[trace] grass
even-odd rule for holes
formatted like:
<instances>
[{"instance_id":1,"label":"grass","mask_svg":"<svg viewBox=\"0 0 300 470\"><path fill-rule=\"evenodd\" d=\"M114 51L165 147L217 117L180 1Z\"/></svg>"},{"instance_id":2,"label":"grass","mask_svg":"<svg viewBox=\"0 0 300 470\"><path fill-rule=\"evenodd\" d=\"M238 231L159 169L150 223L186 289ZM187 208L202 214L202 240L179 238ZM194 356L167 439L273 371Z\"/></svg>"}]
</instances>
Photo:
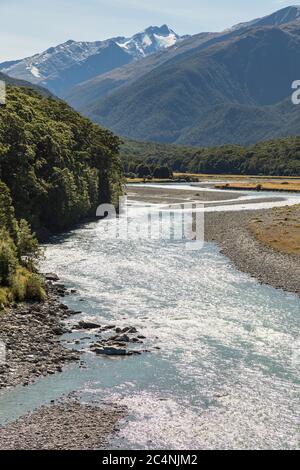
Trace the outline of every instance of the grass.
<instances>
[{"instance_id":1,"label":"grass","mask_svg":"<svg viewBox=\"0 0 300 470\"><path fill-rule=\"evenodd\" d=\"M217 189L224 189L247 190L253 190L270 191L293 192L300 192L300 180L289 180L285 179L285 180L278 182L279 181L256 182L252 183L248 182L246 183L236 182L224 184L218 184L214 187Z\"/></svg>"},{"instance_id":2,"label":"grass","mask_svg":"<svg viewBox=\"0 0 300 470\"><path fill-rule=\"evenodd\" d=\"M14 301L20 302L27 301L42 301L46 300L46 293L44 287L44 283L42 277L35 273L30 272L26 268L22 267L18 267L15 273L12 277L10 283L9 287L0 287L0 311L7 307Z\"/></svg>"},{"instance_id":3,"label":"grass","mask_svg":"<svg viewBox=\"0 0 300 470\"><path fill-rule=\"evenodd\" d=\"M264 244L278 251L286 253L300 255L300 205L281 208L275 208L264 217L262 218L257 218L253 219L250 225L250 229L257 239Z\"/></svg>"},{"instance_id":4,"label":"grass","mask_svg":"<svg viewBox=\"0 0 300 470\"><path fill-rule=\"evenodd\" d=\"M9 306L13 300L13 296L11 290L12 289L1 287L0 288L0 311Z\"/></svg>"},{"instance_id":5,"label":"grass","mask_svg":"<svg viewBox=\"0 0 300 470\"><path fill-rule=\"evenodd\" d=\"M216 184L214 188L219 189L250 190L275 191L296 192L300 192L300 177L274 177L243 175L196 174L192 173L174 173L174 179L155 179L133 178L127 178L126 182L127 184L134 183L166 183L177 182L181 179L188 178L201 181L203 179L207 180L221 179L235 180L225 184Z\"/></svg>"},{"instance_id":6,"label":"grass","mask_svg":"<svg viewBox=\"0 0 300 470\"><path fill-rule=\"evenodd\" d=\"M194 178L207 179L211 178L214 179L226 179L243 180L248 179L252 180L252 179L261 181L262 180L288 180L286 181L294 180L298 180L300 184L300 176L268 176L246 175L223 174L214 174L180 173L174 173L174 177L179 178L190 177Z\"/></svg>"},{"instance_id":7,"label":"grass","mask_svg":"<svg viewBox=\"0 0 300 470\"><path fill-rule=\"evenodd\" d=\"M170 183L174 182L174 179L158 179L152 178L154 179L140 178L127 178L126 181L127 184L134 183Z\"/></svg>"}]
</instances>

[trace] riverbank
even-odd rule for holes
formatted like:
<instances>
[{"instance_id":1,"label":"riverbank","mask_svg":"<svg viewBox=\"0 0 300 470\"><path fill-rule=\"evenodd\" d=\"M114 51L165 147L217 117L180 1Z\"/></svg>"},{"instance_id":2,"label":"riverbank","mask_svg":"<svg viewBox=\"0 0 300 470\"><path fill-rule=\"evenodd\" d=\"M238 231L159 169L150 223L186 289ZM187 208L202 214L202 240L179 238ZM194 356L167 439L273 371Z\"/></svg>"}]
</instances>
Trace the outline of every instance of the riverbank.
<instances>
[{"instance_id":1,"label":"riverbank","mask_svg":"<svg viewBox=\"0 0 300 470\"><path fill-rule=\"evenodd\" d=\"M253 221L258 219L263 220L267 220L271 210L260 210L256 211L241 211L226 213L227 212L207 213L205 221L205 240L217 243L220 248L222 253L228 257L240 271L247 273L254 277L262 283L270 285L276 288L300 295L300 256L296 254L291 254L277 250L261 242L257 237L251 228Z\"/></svg>"},{"instance_id":2,"label":"riverbank","mask_svg":"<svg viewBox=\"0 0 300 470\"><path fill-rule=\"evenodd\" d=\"M16 304L10 309L5 310L0 313L0 338L6 349L5 363L0 366L0 390L4 388L19 385L27 386L39 377L62 372L64 366L71 362L80 360L80 355L78 351L64 348L60 341L60 337L68 331L64 322L74 313L60 302L60 295L64 295L65 289L61 286L55 286L51 281L47 281L47 301L39 303L39 302Z\"/></svg>"},{"instance_id":3,"label":"riverbank","mask_svg":"<svg viewBox=\"0 0 300 470\"><path fill-rule=\"evenodd\" d=\"M68 399L64 402L42 407L38 410L21 418L15 422L4 427L0 427L0 450L95 450L107 447L111 434L118 430L116 427L118 423L125 415L125 411L122 407L115 405L108 405L104 407L91 406L82 404L75 400Z\"/></svg>"},{"instance_id":4,"label":"riverbank","mask_svg":"<svg viewBox=\"0 0 300 470\"><path fill-rule=\"evenodd\" d=\"M0 391L20 385L29 386L43 376L52 375L62 373L67 366L74 362L79 362L81 357L80 351L63 347L60 336L71 331L66 326L66 321L76 313L61 303L61 298L69 293L63 285L46 280L47 300L42 303L25 303L13 306L10 310L3 311L0 315L0 340L6 347L5 363L0 364ZM90 450L102 448L107 445L111 435L116 429L116 425L126 414L125 408L114 404L102 406L87 406L74 399L68 399L42 407L10 424L0 426L0 450L44 450L48 449L75 450ZM89 325L82 321L83 328ZM57 282L56 276L50 274Z\"/></svg>"}]
</instances>

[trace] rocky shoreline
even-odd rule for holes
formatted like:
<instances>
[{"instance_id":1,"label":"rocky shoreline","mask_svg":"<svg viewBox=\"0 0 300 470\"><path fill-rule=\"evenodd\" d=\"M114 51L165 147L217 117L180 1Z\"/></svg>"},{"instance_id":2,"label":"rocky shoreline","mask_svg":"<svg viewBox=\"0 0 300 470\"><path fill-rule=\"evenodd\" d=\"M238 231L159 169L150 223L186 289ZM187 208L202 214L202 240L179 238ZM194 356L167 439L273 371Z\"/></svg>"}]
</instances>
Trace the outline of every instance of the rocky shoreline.
<instances>
[{"instance_id":1,"label":"rocky shoreline","mask_svg":"<svg viewBox=\"0 0 300 470\"><path fill-rule=\"evenodd\" d=\"M63 285L58 283L59 279L54 273L45 276L47 295L46 302L16 304L11 309L0 313L0 340L6 347L6 356L0 367L0 391L19 385L28 386L41 377L63 372L64 368L74 362L80 362L82 350L70 349L76 341L66 341L70 348L64 347L60 337L66 333L79 332L93 334L97 339L96 343L90 345L90 350L96 354L127 356L147 351L130 350L126 349L130 342L134 346L142 343L142 337L136 339L137 329L130 327L121 329L113 325L102 326L88 321L80 321L71 325L70 318L82 312L74 312L61 302L61 298L71 293ZM20 418L16 421L0 427L0 450L45 450L49 449L66 450L91 450L103 448L108 444L111 434L115 432L117 423L126 415L126 410L116 404L90 406L68 397L49 406L44 406ZM84 361L80 365L84 367Z\"/></svg>"},{"instance_id":2,"label":"rocky shoreline","mask_svg":"<svg viewBox=\"0 0 300 470\"><path fill-rule=\"evenodd\" d=\"M80 351L64 348L60 341L61 336L69 331L63 322L75 313L61 303L60 297L65 295L66 289L61 285L55 285L51 279L46 279L47 299L45 303L30 303L16 304L9 310L0 313L0 338L6 349L6 355L4 363L0 365L0 390L4 388L19 385L27 386L39 377L62 372L64 366L72 362L80 360Z\"/></svg>"},{"instance_id":3,"label":"rocky shoreline","mask_svg":"<svg viewBox=\"0 0 300 470\"><path fill-rule=\"evenodd\" d=\"M250 230L250 223L255 218L263 218L268 214L269 210L256 210L255 212L251 211L223 212L207 213L205 219L205 240L217 243L222 253L230 259L239 270L248 274L255 278L260 282L271 286L278 289L282 289L288 292L300 295L300 258L299 256L277 251L261 243Z\"/></svg>"}]
</instances>

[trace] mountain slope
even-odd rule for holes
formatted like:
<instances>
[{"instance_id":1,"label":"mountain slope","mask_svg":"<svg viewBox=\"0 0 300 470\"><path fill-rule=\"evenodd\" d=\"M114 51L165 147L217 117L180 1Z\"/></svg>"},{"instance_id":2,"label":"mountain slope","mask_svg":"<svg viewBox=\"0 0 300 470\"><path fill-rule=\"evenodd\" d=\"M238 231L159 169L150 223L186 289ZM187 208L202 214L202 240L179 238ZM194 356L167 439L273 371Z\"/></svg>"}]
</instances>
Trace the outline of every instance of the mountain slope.
<instances>
[{"instance_id":1,"label":"mountain slope","mask_svg":"<svg viewBox=\"0 0 300 470\"><path fill-rule=\"evenodd\" d=\"M40 86L35 85L29 82L22 80L20 80L10 77L7 75L0 72L0 80L5 82L8 85L16 86L20 87L31 88L40 94L45 97L49 97L53 95L46 89Z\"/></svg>"},{"instance_id":2,"label":"mountain slope","mask_svg":"<svg viewBox=\"0 0 300 470\"><path fill-rule=\"evenodd\" d=\"M255 19L249 22L239 24L232 27L231 30L235 30L242 29L250 27L259 26L280 26L298 20L300 17L300 6L289 6L273 13L273 14L260 18Z\"/></svg>"},{"instance_id":3,"label":"mountain slope","mask_svg":"<svg viewBox=\"0 0 300 470\"><path fill-rule=\"evenodd\" d=\"M121 88L84 111L94 120L114 130L120 134L132 138L182 144L211 145L213 137L215 144L234 142L248 144L261 139L283 135L283 120L276 105L291 95L291 85L295 78L300 77L300 23L296 22L280 27L254 27L229 34L223 41L218 39L174 57L126 86ZM291 103L286 117L295 110ZM235 126L232 125L232 113L235 117Z\"/></svg>"},{"instance_id":4,"label":"mountain slope","mask_svg":"<svg viewBox=\"0 0 300 470\"><path fill-rule=\"evenodd\" d=\"M197 35L187 38L176 43L176 45L165 50L162 50L144 58L143 60L135 61L129 64L93 78L93 79L83 82L67 90L62 96L68 102L77 109L83 112L88 112L89 108L96 102L107 96L111 93L131 83L171 59L200 46L205 47L205 45L214 41L220 36L219 33L202 33Z\"/></svg>"},{"instance_id":5,"label":"mountain slope","mask_svg":"<svg viewBox=\"0 0 300 470\"><path fill-rule=\"evenodd\" d=\"M67 100L70 104L80 111L88 114L90 109L95 101L100 101L113 92L133 82L166 62L189 52L197 48L205 48L237 36L244 30L247 30L252 27L265 26L267 25L272 26L284 25L294 21L299 20L300 7L288 7L265 17L254 20L247 23L242 23L220 33L201 33L177 42L175 46L130 64L93 78L70 89L63 93L63 98Z\"/></svg>"},{"instance_id":6,"label":"mountain slope","mask_svg":"<svg viewBox=\"0 0 300 470\"><path fill-rule=\"evenodd\" d=\"M151 27L142 32L135 35L131 38L119 37L104 41L88 42L78 42L70 40L63 44L50 48L44 52L22 60L0 64L0 70L13 77L29 81L46 87L59 96L65 91L76 84L152 54L159 50L165 49L177 43L181 38L164 24L160 27Z\"/></svg>"}]
</instances>

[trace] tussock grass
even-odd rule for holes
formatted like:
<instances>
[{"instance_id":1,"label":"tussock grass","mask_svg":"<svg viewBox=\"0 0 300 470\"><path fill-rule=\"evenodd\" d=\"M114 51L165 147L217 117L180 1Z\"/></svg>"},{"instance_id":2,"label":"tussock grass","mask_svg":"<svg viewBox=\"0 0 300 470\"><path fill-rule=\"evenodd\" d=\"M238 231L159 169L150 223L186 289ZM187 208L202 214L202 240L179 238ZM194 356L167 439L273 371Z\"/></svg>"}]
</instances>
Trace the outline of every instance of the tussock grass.
<instances>
[{"instance_id":1,"label":"tussock grass","mask_svg":"<svg viewBox=\"0 0 300 470\"><path fill-rule=\"evenodd\" d=\"M264 244L278 251L286 253L300 255L300 205L287 208L275 208L262 219L253 219L250 225L250 229L257 239Z\"/></svg>"},{"instance_id":2,"label":"tussock grass","mask_svg":"<svg viewBox=\"0 0 300 470\"><path fill-rule=\"evenodd\" d=\"M267 182L262 182L258 183L254 182L250 183L250 182L245 183L241 182L236 182L224 184L220 184L216 185L216 189L223 189L246 190L270 191L300 192L300 180L288 180L290 181L277 182L273 181Z\"/></svg>"}]
</instances>

